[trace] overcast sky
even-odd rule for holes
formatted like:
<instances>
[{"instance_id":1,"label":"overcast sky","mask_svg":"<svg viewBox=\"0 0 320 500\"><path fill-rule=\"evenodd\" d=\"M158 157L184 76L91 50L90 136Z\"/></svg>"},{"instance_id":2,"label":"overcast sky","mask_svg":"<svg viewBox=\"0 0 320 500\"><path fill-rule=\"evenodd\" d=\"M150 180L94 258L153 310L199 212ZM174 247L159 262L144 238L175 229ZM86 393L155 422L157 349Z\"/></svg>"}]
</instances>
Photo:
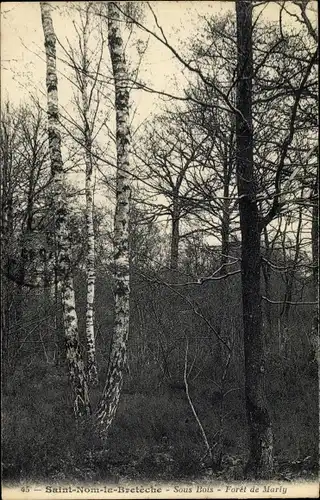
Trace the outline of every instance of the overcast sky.
<instances>
[{"instance_id":1,"label":"overcast sky","mask_svg":"<svg viewBox=\"0 0 320 500\"><path fill-rule=\"evenodd\" d=\"M18 102L36 89L44 90L45 74L45 66L43 48L43 36L40 13L40 7L38 2L2 2L1 39L2 81L2 98L9 97L13 102ZM172 45L177 46L186 44L196 32L199 15L206 16L219 13L223 14L235 8L233 1L157 1L151 3L156 11L159 21ZM174 85L171 77L174 73L182 81L181 68L170 52L155 40L150 39L148 49L141 65L140 72L141 76L148 79L155 89L172 91ZM70 5L80 5L76 2L52 2L53 9L52 13L55 31L60 41L65 45L67 35L72 43L75 33L72 22L73 16L70 12ZM276 21L279 16L279 5L275 2L270 2L255 9L256 14L263 10L261 17L265 19ZM141 118L147 115L156 102L152 95L134 96L138 101ZM61 77L60 88L60 106L66 106L72 94L72 90L69 83L65 87ZM149 10L145 8L144 24L152 29L154 25ZM294 18L285 17L285 23L295 23ZM58 63L58 70L64 73L63 65ZM62 54L58 46L57 54L59 58ZM295 7L291 4L289 9L294 12Z\"/></svg>"},{"instance_id":2,"label":"overcast sky","mask_svg":"<svg viewBox=\"0 0 320 500\"><path fill-rule=\"evenodd\" d=\"M13 103L27 101L36 94L45 107L46 102L45 85L45 76L46 72L40 9L39 2L2 2L1 31L1 50L2 70L1 74L2 100L9 98ZM235 5L233 1L157 1L151 3L157 15L158 20L171 44L177 48L185 46L196 34L199 23L198 16L208 17L213 14L224 14L228 11L234 11ZM183 69L168 49L151 37L139 71L139 76L148 82L152 88L173 93L179 93L179 82L183 87L184 79ZM52 14L55 31L60 42L66 47L66 36L72 44L76 42L73 20L77 18L74 8L82 4L75 2L52 2ZM149 116L156 113L159 107L159 96L139 91L132 96L133 104L137 111L135 118L135 127ZM67 71L61 60L58 60L59 82L59 101L61 110L71 109L71 102L74 89L66 77ZM275 2L267 2L255 9L255 15L261 14L261 19L277 22L279 18L279 4ZM151 14L146 5L143 23L151 30L156 29ZM294 17L284 15L283 21L288 25L297 23ZM105 50L105 71L110 68L108 51ZM294 13L297 9L291 2L287 2L289 10ZM58 44L57 49L58 58L63 58L63 52ZM146 41L146 36L137 30L137 36ZM315 10L315 1L311 7Z\"/></svg>"}]
</instances>

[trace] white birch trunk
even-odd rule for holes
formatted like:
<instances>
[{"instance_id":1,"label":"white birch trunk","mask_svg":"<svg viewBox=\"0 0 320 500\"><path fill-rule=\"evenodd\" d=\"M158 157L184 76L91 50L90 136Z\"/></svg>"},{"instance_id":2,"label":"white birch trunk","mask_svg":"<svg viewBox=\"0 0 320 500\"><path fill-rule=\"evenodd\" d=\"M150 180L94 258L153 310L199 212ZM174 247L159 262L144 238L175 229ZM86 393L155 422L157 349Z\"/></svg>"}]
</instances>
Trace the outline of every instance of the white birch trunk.
<instances>
[{"instance_id":1,"label":"white birch trunk","mask_svg":"<svg viewBox=\"0 0 320 500\"><path fill-rule=\"evenodd\" d=\"M66 354L71 382L74 393L74 410L76 418L89 414L90 410L89 397L83 361L81 357L79 342L77 316L75 306L75 297L72 274L71 276L70 241L66 222L67 215L64 182L65 178L61 150L61 137L59 127L58 92L58 84L56 66L56 38L52 21L50 4L46 2L40 3L46 54L46 80L47 94L49 147L53 185L53 194L55 206L55 217L58 261L57 266L58 278L60 282L62 299L64 332L66 344Z\"/></svg>"},{"instance_id":2,"label":"white birch trunk","mask_svg":"<svg viewBox=\"0 0 320 500\"><path fill-rule=\"evenodd\" d=\"M86 279L87 285L86 296L86 328L87 350L87 367L88 379L91 385L97 385L98 381L96 358L94 323L94 315L95 277L95 242L93 218L93 209L94 205L93 198L93 193L94 189L93 180L92 147L92 131L89 122L88 79L88 66L89 64L87 52L88 44L88 23L86 23L84 28L83 37L83 59L82 82L82 105L84 132L85 158L86 172L85 188L86 200L86 220L87 240Z\"/></svg>"},{"instance_id":3,"label":"white birch trunk","mask_svg":"<svg viewBox=\"0 0 320 500\"><path fill-rule=\"evenodd\" d=\"M115 286L114 290L115 308L115 321L106 382L100 403L97 412L97 425L102 437L106 437L118 407L123 381L123 374L126 363L126 354L129 329L129 296L130 292L129 279L129 212L131 192L131 185L129 172L130 166L129 162L130 144L129 115L129 95L126 65L123 42L121 34L119 11L117 7L118 2L108 2L108 42L112 65L115 91L117 164L116 185L116 205L114 223L114 274Z\"/></svg>"}]
</instances>

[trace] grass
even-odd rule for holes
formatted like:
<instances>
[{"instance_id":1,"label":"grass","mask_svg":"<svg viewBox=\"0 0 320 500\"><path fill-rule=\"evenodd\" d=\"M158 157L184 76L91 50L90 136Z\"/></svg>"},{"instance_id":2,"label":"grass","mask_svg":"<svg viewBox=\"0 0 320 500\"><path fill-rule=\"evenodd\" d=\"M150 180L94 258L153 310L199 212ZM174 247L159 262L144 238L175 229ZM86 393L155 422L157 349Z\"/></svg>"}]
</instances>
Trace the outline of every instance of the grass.
<instances>
[{"instance_id":1,"label":"grass","mask_svg":"<svg viewBox=\"0 0 320 500\"><path fill-rule=\"evenodd\" d=\"M116 480L120 477L149 479L158 477L163 479L201 476L207 463L203 460L204 448L200 433L184 394L175 395L162 389L139 392L139 386L132 392L132 380L125 386L118 412L105 449L101 451L89 425L83 429L77 429L74 423L67 377L59 368L39 363L26 370L17 370L8 384L3 396L2 436L3 452L2 464L3 480L16 481L26 478L36 480ZM283 377L278 362L274 360L275 366L271 365L271 376L276 378L279 384L269 384L277 388L269 393L274 423L275 451L280 462L295 462L295 468L311 469L303 460L309 455L308 464L316 460L317 452L317 410L316 385L307 372L293 385L293 373ZM246 454L247 443L245 418L241 393L235 391L228 396L225 407L223 453L225 469L231 471L233 462L243 463ZM212 445L218 424L217 408L208 401L207 392L203 389L204 381L199 380L199 392L194 385L192 394L198 413ZM92 400L98 401L100 387L92 395ZM296 366L293 370L297 377L300 372Z\"/></svg>"},{"instance_id":2,"label":"grass","mask_svg":"<svg viewBox=\"0 0 320 500\"><path fill-rule=\"evenodd\" d=\"M148 302L139 301L139 309L134 307L129 344L129 372L126 377L120 404L106 446L103 450L93 434L91 421L81 428L77 428L74 422L67 375L64 360L57 366L46 363L43 352L35 353L33 344L26 343L19 351L15 368L5 379L2 402L2 469L4 481L19 481L25 478L36 480L98 480L111 481L120 478L141 479L202 477L210 468L205 452L203 441L183 389L183 370L185 347L185 327L181 324L180 304L161 295L152 297L158 309L157 316L152 316ZM279 350L279 341L276 320L268 336L267 381L266 389L272 416L276 459L279 475L291 469L295 478L303 471L311 474L318 455L318 375L316 363L309 357L310 351L304 332L311 318L297 315L287 331L290 348L287 352ZM224 401L222 453L222 470L214 472L228 479L239 478L247 456L248 442L243 387L244 383L241 321L234 319L234 304L221 303L219 307L205 296L202 301L209 310L205 312L215 326L221 324L225 333L234 332L236 341L231 364L225 382L225 390L230 391ZM189 366L192 370L189 382L191 398L210 442L214 446L219 428L219 392L216 384L222 374L225 355L204 324L194 317L190 334ZM97 358L100 370L100 387L91 390L90 396L93 408L97 406L106 374L113 319L104 312L113 310L103 302L97 309ZM33 307L26 307L21 323L27 324L40 314L35 301ZM27 340L39 342L39 332L35 329ZM164 351L165 354L171 381L164 376ZM79 325L81 337L85 346L83 326ZM63 347L62 334L55 332L57 338L61 339L61 351ZM223 324L220 317L223 310L226 317ZM78 316L84 318L84 310Z\"/></svg>"}]
</instances>

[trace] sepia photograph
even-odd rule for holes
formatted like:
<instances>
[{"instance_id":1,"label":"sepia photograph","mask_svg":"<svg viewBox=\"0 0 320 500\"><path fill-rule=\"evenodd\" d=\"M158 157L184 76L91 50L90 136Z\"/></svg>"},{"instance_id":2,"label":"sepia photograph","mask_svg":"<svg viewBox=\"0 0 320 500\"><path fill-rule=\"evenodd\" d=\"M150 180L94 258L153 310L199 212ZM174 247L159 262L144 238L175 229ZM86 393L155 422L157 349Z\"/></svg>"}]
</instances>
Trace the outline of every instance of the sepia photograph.
<instances>
[{"instance_id":1,"label":"sepia photograph","mask_svg":"<svg viewBox=\"0 0 320 500\"><path fill-rule=\"evenodd\" d=\"M239 0L1 2L1 127L0 131L1 189L1 351L2 361L1 458L3 500L226 498L319 498L319 179L318 8L316 0Z\"/></svg>"}]
</instances>

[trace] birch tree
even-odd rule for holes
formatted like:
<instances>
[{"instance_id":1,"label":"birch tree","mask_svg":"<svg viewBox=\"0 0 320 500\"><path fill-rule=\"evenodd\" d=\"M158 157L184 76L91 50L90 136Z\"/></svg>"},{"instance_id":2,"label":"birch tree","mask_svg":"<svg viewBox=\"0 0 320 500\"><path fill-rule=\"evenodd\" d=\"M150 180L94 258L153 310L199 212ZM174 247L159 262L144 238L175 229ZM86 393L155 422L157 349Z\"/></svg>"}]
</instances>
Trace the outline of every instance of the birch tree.
<instances>
[{"instance_id":1,"label":"birch tree","mask_svg":"<svg viewBox=\"0 0 320 500\"><path fill-rule=\"evenodd\" d=\"M98 384L98 375L96 359L95 334L94 325L94 308L95 286L96 275L95 274L95 239L93 218L94 204L94 162L92 154L94 119L92 122L90 110L97 81L93 78L93 85L90 73L89 47L90 25L90 16L92 8L92 3L88 2L80 14L80 26L76 27L78 42L80 49L78 60L73 49L67 55L70 60L70 65L75 71L76 81L76 85L80 92L81 97L80 101L76 99L77 104L80 117L80 125L77 123L77 128L80 132L85 164L85 196L86 204L85 209L86 231L86 320L85 324L87 347L87 370L88 382L94 386Z\"/></svg>"},{"instance_id":2,"label":"birch tree","mask_svg":"<svg viewBox=\"0 0 320 500\"><path fill-rule=\"evenodd\" d=\"M96 85L97 80L95 77L88 92L90 64L88 54L90 11L92 4L88 3L85 10L84 14L81 18L82 44L79 39L79 44L82 49L81 71L77 73L81 92L82 104L82 109L80 114L83 122L83 136L85 160L85 185L86 207L85 211L87 240L86 271L86 329L87 351L87 367L88 379L92 385L96 385L98 381L98 376L96 358L94 321L94 308L95 286L96 275L95 274L95 239L93 218L94 204L94 188L92 147L93 141L93 131L94 121L90 120L90 107L92 103L92 98Z\"/></svg>"},{"instance_id":3,"label":"birch tree","mask_svg":"<svg viewBox=\"0 0 320 500\"><path fill-rule=\"evenodd\" d=\"M129 273L129 213L131 192L130 171L130 139L129 116L129 93L127 71L125 55L125 48L120 26L120 17L119 2L108 2L107 6L108 26L108 43L114 80L116 123L116 148L117 152L116 191L116 205L114 219L114 291L115 311L114 328L110 351L109 362L105 386L102 395L97 412L97 423L101 436L106 437L115 415L118 407L123 381L124 370L126 365L126 354L129 329L129 298L130 294Z\"/></svg>"},{"instance_id":4,"label":"birch tree","mask_svg":"<svg viewBox=\"0 0 320 500\"><path fill-rule=\"evenodd\" d=\"M90 406L88 390L83 361L81 355L78 331L78 321L75 306L75 293L71 269L70 240L67 225L67 205L65 195L65 174L61 150L61 137L59 128L58 85L56 62L56 39L51 14L51 8L48 2L40 2L46 57L46 77L48 124L49 151L51 163L55 217L55 229L57 238L58 272L61 289L64 329L66 345L66 355L69 367L69 373L74 396L74 412L76 418L90 414Z\"/></svg>"},{"instance_id":5,"label":"birch tree","mask_svg":"<svg viewBox=\"0 0 320 500\"><path fill-rule=\"evenodd\" d=\"M94 194L97 165L98 136L107 121L108 113L105 100L103 102L103 95L101 79L103 58L105 50L105 38L102 32L99 18L97 14L102 6L98 6L97 10L92 2L85 2L83 6L70 7L71 15L78 14L80 19L73 22L76 34L76 43L72 44L67 38L65 46L60 42L64 55L64 61L72 72L71 80L75 88L73 98L77 113L77 117L73 116L65 110L61 120L65 120L64 126L76 147L81 146L77 154L80 161L84 159L85 169L85 188L86 252L86 320L87 366L88 382L94 386L98 384L98 371L96 359L94 316L95 287L96 277L96 258L94 220ZM104 136L104 147L106 146Z\"/></svg>"}]
</instances>

